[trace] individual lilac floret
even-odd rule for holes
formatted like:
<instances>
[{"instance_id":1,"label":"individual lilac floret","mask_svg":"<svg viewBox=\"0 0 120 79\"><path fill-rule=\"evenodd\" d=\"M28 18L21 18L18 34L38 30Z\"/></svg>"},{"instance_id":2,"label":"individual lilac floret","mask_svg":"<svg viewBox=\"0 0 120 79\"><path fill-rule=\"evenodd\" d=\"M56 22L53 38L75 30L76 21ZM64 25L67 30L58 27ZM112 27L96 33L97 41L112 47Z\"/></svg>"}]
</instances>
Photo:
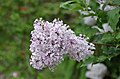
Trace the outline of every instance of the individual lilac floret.
<instances>
[{"instance_id":1,"label":"individual lilac floret","mask_svg":"<svg viewBox=\"0 0 120 79\"><path fill-rule=\"evenodd\" d=\"M60 19L56 19L52 22L45 21L40 18L41 19L36 19L34 23L34 29L31 33L32 36L31 39L30 51L32 52L30 63L35 69L42 70L44 68L48 67L49 69L53 69L56 65L60 64L63 59L64 61L64 55L67 54L71 57L78 61L79 61L92 54L93 54L92 48L93 49L95 49L93 44L88 43L86 40L88 39L81 35L79 37L75 35L73 31L67 27L69 27L69 26L65 24L63 24L63 21L58 20Z\"/></svg>"}]
</instances>

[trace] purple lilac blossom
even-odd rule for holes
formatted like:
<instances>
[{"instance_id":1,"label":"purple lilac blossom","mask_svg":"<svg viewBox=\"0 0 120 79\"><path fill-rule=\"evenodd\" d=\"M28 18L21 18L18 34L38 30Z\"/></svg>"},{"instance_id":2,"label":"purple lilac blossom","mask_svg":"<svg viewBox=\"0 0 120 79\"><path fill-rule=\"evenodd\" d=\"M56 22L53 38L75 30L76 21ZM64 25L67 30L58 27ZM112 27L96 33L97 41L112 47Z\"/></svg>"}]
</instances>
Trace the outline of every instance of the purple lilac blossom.
<instances>
[{"instance_id":1,"label":"purple lilac blossom","mask_svg":"<svg viewBox=\"0 0 120 79\"><path fill-rule=\"evenodd\" d=\"M34 29L31 33L32 36L30 42L31 40L30 50L32 53L30 61L30 63L35 69L42 70L44 68L48 67L49 69L53 69L64 60L64 55L68 55L69 56L75 60L79 61L82 60L88 56L89 56L94 53L93 49L95 49L95 48L93 44L86 41L88 38L89 37L85 38L85 36L80 34L80 36L76 36L74 32L70 29L69 30L69 26L65 24L62 23L64 22L58 19L53 20L53 22L50 22L42 20L42 18L38 19L37 18L34 22Z\"/></svg>"}]
</instances>

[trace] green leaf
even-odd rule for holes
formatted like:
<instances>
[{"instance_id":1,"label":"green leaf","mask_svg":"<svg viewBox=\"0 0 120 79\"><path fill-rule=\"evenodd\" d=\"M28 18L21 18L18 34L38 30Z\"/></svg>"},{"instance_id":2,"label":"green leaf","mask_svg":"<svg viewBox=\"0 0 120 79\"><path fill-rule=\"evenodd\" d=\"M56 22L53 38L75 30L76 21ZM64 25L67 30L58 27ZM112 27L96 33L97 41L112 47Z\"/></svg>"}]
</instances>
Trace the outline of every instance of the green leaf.
<instances>
[{"instance_id":1,"label":"green leaf","mask_svg":"<svg viewBox=\"0 0 120 79\"><path fill-rule=\"evenodd\" d=\"M120 5L120 0L113 0L113 2L112 3L116 5Z\"/></svg>"},{"instance_id":2,"label":"green leaf","mask_svg":"<svg viewBox=\"0 0 120 79\"><path fill-rule=\"evenodd\" d=\"M105 33L100 41L103 43L107 43L110 42L114 40L114 36L110 33Z\"/></svg>"},{"instance_id":3,"label":"green leaf","mask_svg":"<svg viewBox=\"0 0 120 79\"><path fill-rule=\"evenodd\" d=\"M95 63L102 62L106 60L111 60L111 58L112 58L119 55L120 53L120 52L117 51L116 53L113 53L109 55L110 54L106 55L103 55L105 54L98 56L91 56L80 63L80 67L83 67L89 65L87 64Z\"/></svg>"},{"instance_id":4,"label":"green leaf","mask_svg":"<svg viewBox=\"0 0 120 79\"><path fill-rule=\"evenodd\" d=\"M108 22L111 26L114 31L116 30L116 26L119 20L120 14L119 16L120 8L115 8L117 9L113 9L113 10L108 12Z\"/></svg>"},{"instance_id":5,"label":"green leaf","mask_svg":"<svg viewBox=\"0 0 120 79\"><path fill-rule=\"evenodd\" d=\"M81 9L82 8L81 5L76 2L72 1L68 1L63 3L59 6L62 8L70 10L75 10L76 11Z\"/></svg>"},{"instance_id":6,"label":"green leaf","mask_svg":"<svg viewBox=\"0 0 120 79\"><path fill-rule=\"evenodd\" d=\"M62 8L66 9L70 9L70 4L74 2L72 1L68 1L63 3L59 6Z\"/></svg>"},{"instance_id":7,"label":"green leaf","mask_svg":"<svg viewBox=\"0 0 120 79\"><path fill-rule=\"evenodd\" d=\"M103 51L101 52L96 52L98 51L95 52L97 55L93 55L80 62L79 66L80 64L80 68L81 67L89 65L87 64L95 63L102 62L106 60L111 60L111 58L115 57L119 55L120 55L120 48L112 47L113 46L109 47L106 49L107 48L102 48ZM106 52L107 53L102 53L102 52ZM100 54L98 54L98 53L99 53Z\"/></svg>"},{"instance_id":8,"label":"green leaf","mask_svg":"<svg viewBox=\"0 0 120 79\"><path fill-rule=\"evenodd\" d=\"M100 22L105 23L107 22L107 15L105 11L101 10L100 12L99 10L98 17L100 18L98 18ZM99 23L98 22L98 24L99 24Z\"/></svg>"},{"instance_id":9,"label":"green leaf","mask_svg":"<svg viewBox=\"0 0 120 79\"><path fill-rule=\"evenodd\" d=\"M116 39L120 39L120 32L116 35Z\"/></svg>"},{"instance_id":10,"label":"green leaf","mask_svg":"<svg viewBox=\"0 0 120 79\"><path fill-rule=\"evenodd\" d=\"M78 79L87 79L86 76L86 72L87 68L86 67L82 67L80 70L80 78Z\"/></svg>"},{"instance_id":11,"label":"green leaf","mask_svg":"<svg viewBox=\"0 0 120 79\"><path fill-rule=\"evenodd\" d=\"M91 26L83 25L78 25L77 27L76 25L75 31L77 35L80 34L84 34L89 37L94 36L96 34L97 30L90 27Z\"/></svg>"}]
</instances>

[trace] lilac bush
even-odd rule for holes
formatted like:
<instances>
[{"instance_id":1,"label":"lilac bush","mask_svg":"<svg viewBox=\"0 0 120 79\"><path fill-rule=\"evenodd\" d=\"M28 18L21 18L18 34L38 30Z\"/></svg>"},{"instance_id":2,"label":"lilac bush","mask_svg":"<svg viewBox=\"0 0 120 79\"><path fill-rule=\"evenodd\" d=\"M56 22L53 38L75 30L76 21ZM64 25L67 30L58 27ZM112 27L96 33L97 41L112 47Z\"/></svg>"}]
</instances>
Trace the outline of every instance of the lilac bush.
<instances>
[{"instance_id":1,"label":"lilac bush","mask_svg":"<svg viewBox=\"0 0 120 79\"><path fill-rule=\"evenodd\" d=\"M74 70L76 72L74 75L75 75L72 79L87 79L85 78L87 77L91 79L119 79L120 77L120 65L118 59L119 61L120 55L120 0L69 0L69 1L62 3L60 7L73 11L81 13L78 19L79 22L76 25L77 28L74 29L77 34L80 33L85 34L91 38L90 40L95 44L96 48L95 54L93 55L81 62L74 65L76 66L73 67L79 67ZM91 63L93 64L97 63L101 63L100 62L104 63L107 67L107 68L104 65L100 64L93 65L93 67L87 71L85 70L87 65ZM80 76L79 74L76 78L76 74L79 72L80 72ZM86 73L86 76L85 75L83 77L83 73ZM108 72L110 73L107 73L107 71L108 68ZM106 76L105 74L106 72L107 74Z\"/></svg>"}]
</instances>

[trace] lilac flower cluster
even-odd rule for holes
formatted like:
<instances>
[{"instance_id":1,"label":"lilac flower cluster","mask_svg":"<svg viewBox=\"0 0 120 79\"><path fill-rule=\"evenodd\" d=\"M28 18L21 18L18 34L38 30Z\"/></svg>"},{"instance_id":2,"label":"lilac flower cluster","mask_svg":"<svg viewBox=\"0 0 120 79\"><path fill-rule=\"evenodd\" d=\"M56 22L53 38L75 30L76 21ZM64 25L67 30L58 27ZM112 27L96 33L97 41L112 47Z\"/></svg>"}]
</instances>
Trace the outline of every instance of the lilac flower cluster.
<instances>
[{"instance_id":1,"label":"lilac flower cluster","mask_svg":"<svg viewBox=\"0 0 120 79\"><path fill-rule=\"evenodd\" d=\"M94 44L87 42L88 36L87 38L83 35L80 34L80 36L76 36L74 32L70 29L69 30L69 26L65 24L63 24L63 21L61 21L58 19L53 20L53 22L50 22L42 20L42 18L38 19L37 18L34 22L34 29L31 33L32 37L31 36L31 41L30 50L32 53L30 61L30 63L35 69L42 70L44 68L48 67L50 69L54 69L55 66L59 64L64 60L64 55L68 55L69 56L75 60L79 61L84 59L86 57L94 53L93 49L95 49Z\"/></svg>"}]
</instances>

